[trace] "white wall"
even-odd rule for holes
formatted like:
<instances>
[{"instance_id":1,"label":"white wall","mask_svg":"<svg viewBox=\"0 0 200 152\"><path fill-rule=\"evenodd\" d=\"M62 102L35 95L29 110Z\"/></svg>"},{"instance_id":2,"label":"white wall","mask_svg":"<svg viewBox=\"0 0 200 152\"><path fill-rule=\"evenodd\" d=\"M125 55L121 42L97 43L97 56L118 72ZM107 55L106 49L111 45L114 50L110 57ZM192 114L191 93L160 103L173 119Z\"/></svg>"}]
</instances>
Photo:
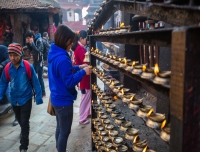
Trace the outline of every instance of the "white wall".
<instances>
[{"instance_id":1,"label":"white wall","mask_svg":"<svg viewBox=\"0 0 200 152\"><path fill-rule=\"evenodd\" d=\"M74 10L69 10L71 11L67 11L67 21L74 21L75 17L74 14ZM71 12L71 17L70 15Z\"/></svg>"}]
</instances>

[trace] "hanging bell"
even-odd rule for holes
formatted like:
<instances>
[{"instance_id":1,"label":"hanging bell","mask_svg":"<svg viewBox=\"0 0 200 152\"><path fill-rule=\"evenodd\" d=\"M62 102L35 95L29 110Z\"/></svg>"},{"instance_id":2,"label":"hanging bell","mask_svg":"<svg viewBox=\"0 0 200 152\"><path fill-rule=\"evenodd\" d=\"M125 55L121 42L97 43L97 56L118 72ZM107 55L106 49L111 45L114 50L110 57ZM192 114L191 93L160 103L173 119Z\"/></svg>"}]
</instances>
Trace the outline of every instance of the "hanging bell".
<instances>
[{"instance_id":1,"label":"hanging bell","mask_svg":"<svg viewBox=\"0 0 200 152\"><path fill-rule=\"evenodd\" d=\"M90 56L89 52L86 52L85 55L84 61L82 62L90 62Z\"/></svg>"}]
</instances>

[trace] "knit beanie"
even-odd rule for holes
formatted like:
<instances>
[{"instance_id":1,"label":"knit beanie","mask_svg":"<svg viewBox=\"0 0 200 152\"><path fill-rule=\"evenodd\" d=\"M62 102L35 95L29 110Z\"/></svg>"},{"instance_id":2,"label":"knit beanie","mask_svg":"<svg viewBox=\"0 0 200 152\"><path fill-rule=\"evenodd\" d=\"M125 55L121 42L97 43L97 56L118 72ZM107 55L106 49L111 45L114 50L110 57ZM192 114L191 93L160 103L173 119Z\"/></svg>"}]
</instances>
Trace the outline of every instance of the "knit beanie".
<instances>
[{"instance_id":1,"label":"knit beanie","mask_svg":"<svg viewBox=\"0 0 200 152\"><path fill-rule=\"evenodd\" d=\"M8 53L14 53L20 56L21 56L23 51L21 45L17 43L13 43L9 45L8 48Z\"/></svg>"}]
</instances>

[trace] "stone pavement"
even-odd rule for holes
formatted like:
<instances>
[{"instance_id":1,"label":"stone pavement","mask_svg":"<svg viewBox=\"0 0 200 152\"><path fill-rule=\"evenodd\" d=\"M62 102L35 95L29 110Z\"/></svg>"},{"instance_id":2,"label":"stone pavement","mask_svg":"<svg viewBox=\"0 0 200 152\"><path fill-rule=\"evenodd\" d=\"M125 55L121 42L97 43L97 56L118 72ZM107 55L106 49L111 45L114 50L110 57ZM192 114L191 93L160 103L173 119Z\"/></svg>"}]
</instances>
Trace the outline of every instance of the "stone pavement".
<instances>
[{"instance_id":1,"label":"stone pavement","mask_svg":"<svg viewBox=\"0 0 200 152\"><path fill-rule=\"evenodd\" d=\"M36 105L33 101L33 104L30 122L29 148L27 152L56 152L55 143L55 137L54 137L56 126L56 121L55 117L51 116L46 112L47 108L49 93L48 82L46 78L45 80L45 84L47 95L46 99L45 97L44 100L44 104L40 105ZM79 113L80 95L80 91L77 99L74 103L74 115L71 133L69 137L68 144L68 148L70 152L91 152L91 126L90 124L85 126L79 125L78 118L79 120ZM19 125L14 127L13 128L12 123L14 119L14 115L12 114L8 114L0 118L0 152L17 152L19 151L20 139L19 134L20 136L20 129Z\"/></svg>"}]
</instances>

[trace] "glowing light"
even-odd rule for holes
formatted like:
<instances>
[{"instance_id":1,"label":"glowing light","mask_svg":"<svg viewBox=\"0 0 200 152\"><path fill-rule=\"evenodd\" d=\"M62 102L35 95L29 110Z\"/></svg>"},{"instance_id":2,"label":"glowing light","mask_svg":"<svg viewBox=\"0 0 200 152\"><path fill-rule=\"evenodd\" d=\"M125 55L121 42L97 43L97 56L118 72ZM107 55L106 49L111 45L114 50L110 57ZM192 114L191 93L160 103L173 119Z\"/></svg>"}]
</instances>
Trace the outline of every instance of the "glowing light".
<instances>
[{"instance_id":1,"label":"glowing light","mask_svg":"<svg viewBox=\"0 0 200 152\"><path fill-rule=\"evenodd\" d=\"M146 146L143 150L142 152L146 152L148 147L148 145L146 145Z\"/></svg>"},{"instance_id":2,"label":"glowing light","mask_svg":"<svg viewBox=\"0 0 200 152\"><path fill-rule=\"evenodd\" d=\"M159 72L159 69L158 64L155 64L154 71L154 72L156 76Z\"/></svg>"},{"instance_id":3,"label":"glowing light","mask_svg":"<svg viewBox=\"0 0 200 152\"><path fill-rule=\"evenodd\" d=\"M136 135L133 141L133 143L136 143L137 139L138 139L139 135Z\"/></svg>"},{"instance_id":4,"label":"glowing light","mask_svg":"<svg viewBox=\"0 0 200 152\"><path fill-rule=\"evenodd\" d=\"M146 115L148 118L154 110L155 109L151 109Z\"/></svg>"},{"instance_id":5,"label":"glowing light","mask_svg":"<svg viewBox=\"0 0 200 152\"><path fill-rule=\"evenodd\" d=\"M165 127L167 121L165 120L164 120L161 125L161 129Z\"/></svg>"}]
</instances>

